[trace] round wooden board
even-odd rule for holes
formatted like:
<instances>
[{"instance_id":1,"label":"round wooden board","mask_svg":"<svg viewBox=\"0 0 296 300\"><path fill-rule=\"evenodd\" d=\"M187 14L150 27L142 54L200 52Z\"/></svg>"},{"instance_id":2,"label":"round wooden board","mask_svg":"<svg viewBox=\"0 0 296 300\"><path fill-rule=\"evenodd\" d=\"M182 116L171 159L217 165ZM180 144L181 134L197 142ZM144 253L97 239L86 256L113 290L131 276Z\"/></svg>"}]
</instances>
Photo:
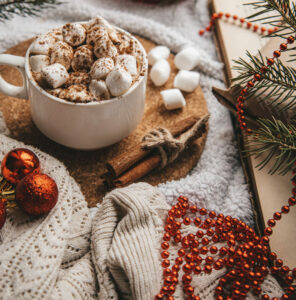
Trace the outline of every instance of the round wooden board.
<instances>
[{"instance_id":1,"label":"round wooden board","mask_svg":"<svg viewBox=\"0 0 296 300\"><path fill-rule=\"evenodd\" d=\"M172 88L173 84L173 80L177 72L173 62L174 57L171 53L169 60L172 70L170 78L164 87L155 87L149 78L148 80L145 112L141 123L127 138L116 144L103 149L92 151L78 151L64 147L50 140L39 131L32 121L30 111L29 102L24 99L17 99L0 94L0 110L3 112L4 118L9 129L12 137L25 143L30 144L55 157L64 163L69 172L80 185L90 208L99 202L107 191L103 185L100 177L105 171L105 162L110 159L139 143L143 135L153 128L170 125L172 126L176 121L191 115L202 116L208 113L206 103L200 86L194 92L185 95L187 106L181 110L170 111L166 110L161 100L160 91L168 88ZM153 185L182 178L195 166L199 159L205 144L206 138L206 133L204 136L191 145L176 161L162 170L158 170L141 179ZM20 85L22 81L20 74L15 69L5 66L0 66L1 75L9 82ZM17 45L8 50L7 53L23 56L32 40L28 40ZM156 45L150 41L139 37L147 52Z\"/></svg>"}]
</instances>

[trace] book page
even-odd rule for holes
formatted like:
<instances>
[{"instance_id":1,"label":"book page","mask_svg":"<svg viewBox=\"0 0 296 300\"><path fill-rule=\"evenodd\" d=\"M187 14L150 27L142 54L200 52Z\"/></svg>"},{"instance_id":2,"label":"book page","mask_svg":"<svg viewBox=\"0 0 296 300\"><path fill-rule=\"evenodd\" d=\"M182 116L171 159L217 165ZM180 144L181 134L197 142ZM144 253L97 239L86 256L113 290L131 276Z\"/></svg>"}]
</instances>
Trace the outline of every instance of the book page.
<instances>
[{"instance_id":1,"label":"book page","mask_svg":"<svg viewBox=\"0 0 296 300\"><path fill-rule=\"evenodd\" d=\"M231 78L237 76L237 71L233 70L234 63L233 60L241 57L246 59L246 49L254 55L257 55L259 49L265 55L270 57L275 49L280 43L280 39L276 38L261 38L261 36L241 26L237 26L238 22L226 22L219 20L216 27L216 37L218 41L221 56L226 68L226 75L229 83ZM287 204L287 200L291 197L291 192L292 186L291 182L292 174L289 173L284 176L275 174L273 175L268 174L270 165L261 170L256 167L262 159L251 156L249 162L255 195L261 209L261 216L265 224L271 218L273 218L273 213L277 211L281 211L281 207ZM296 257L294 251L296 244L296 207L292 207L290 213L286 215L282 214L282 220L278 221L270 238L271 249L277 253L279 258L283 259L285 265L292 266L296 264ZM231 14L236 14L239 18L252 15L252 6L244 6L243 3L252 1L232 0L211 0L211 4L213 12L228 12ZM285 61L285 57L280 57ZM247 142L249 137L245 137Z\"/></svg>"}]
</instances>

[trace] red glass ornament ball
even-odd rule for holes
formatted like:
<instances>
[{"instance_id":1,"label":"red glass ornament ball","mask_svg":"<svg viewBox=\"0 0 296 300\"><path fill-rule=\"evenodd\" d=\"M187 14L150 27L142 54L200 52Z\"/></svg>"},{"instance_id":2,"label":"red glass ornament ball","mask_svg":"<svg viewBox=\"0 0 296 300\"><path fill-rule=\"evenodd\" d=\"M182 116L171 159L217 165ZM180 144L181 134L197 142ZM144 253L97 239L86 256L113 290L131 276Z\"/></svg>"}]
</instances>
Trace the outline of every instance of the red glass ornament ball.
<instances>
[{"instance_id":1,"label":"red glass ornament ball","mask_svg":"<svg viewBox=\"0 0 296 300\"><path fill-rule=\"evenodd\" d=\"M16 188L16 192L15 199L21 209L31 215L39 216L49 212L55 205L58 199L58 190L57 186L55 182L52 178L45 174L39 173L33 173L28 175L19 182Z\"/></svg>"},{"instance_id":2,"label":"red glass ornament ball","mask_svg":"<svg viewBox=\"0 0 296 300\"><path fill-rule=\"evenodd\" d=\"M16 148L7 153L3 159L1 165L1 169L3 177L12 184L16 184L21 181L24 177L33 172L37 174L40 170L40 163L38 158L31 150L24 148Z\"/></svg>"},{"instance_id":3,"label":"red glass ornament ball","mask_svg":"<svg viewBox=\"0 0 296 300\"><path fill-rule=\"evenodd\" d=\"M0 199L0 229L2 228L6 220L6 209L5 204L6 200L4 199Z\"/></svg>"}]
</instances>

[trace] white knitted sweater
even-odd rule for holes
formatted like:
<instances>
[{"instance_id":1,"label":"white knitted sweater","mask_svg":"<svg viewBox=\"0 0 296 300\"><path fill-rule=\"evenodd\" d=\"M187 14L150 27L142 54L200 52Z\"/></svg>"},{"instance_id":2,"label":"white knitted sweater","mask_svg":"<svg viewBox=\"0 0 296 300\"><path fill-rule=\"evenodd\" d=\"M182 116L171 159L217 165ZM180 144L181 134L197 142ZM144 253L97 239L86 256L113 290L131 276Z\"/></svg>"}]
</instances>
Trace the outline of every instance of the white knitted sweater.
<instances>
[{"instance_id":1,"label":"white knitted sweater","mask_svg":"<svg viewBox=\"0 0 296 300\"><path fill-rule=\"evenodd\" d=\"M241 218L251 224L252 214L247 192L242 173L238 160L228 113L216 100L211 93L211 85L222 86L222 65L216 61L214 46L210 38L200 39L193 33L207 24L208 16L205 0L189 0L182 2L179 7L173 6L155 9L141 4L137 6L125 0L88 0L93 2L97 1L103 9L83 4L79 1L73 1L60 7L58 11L48 11L44 18L25 18L17 17L5 23L0 24L0 52L24 39L70 21L86 20L98 13L117 25L161 44L167 45L173 51L177 51L186 44L192 43L200 53L200 61L197 68L202 73L201 82L211 115L209 134L204 152L199 163L186 178L160 185L158 190L146 184L133 185L128 188L117 190L108 195L94 217L92 226L84 198L77 185L58 161L36 149L30 148L35 151L40 158L43 171L55 179L60 190L58 203L48 216L37 219L32 219L17 210L10 214L1 232L0 255L0 299L153 299L161 284L160 257L160 232L163 227L163 218L168 208L167 203L172 204L180 193L187 195L193 203ZM213 290L223 270L207 276L197 277L195 283L202 298L213 299ZM10 149L23 145L0 134L0 160ZM277 295L279 288L269 279L266 286ZM182 290L178 289L176 299L183 299ZM166 195L166 203L161 192ZM129 14L133 10L137 15ZM161 24L153 20L159 21L167 25Z\"/></svg>"}]
</instances>

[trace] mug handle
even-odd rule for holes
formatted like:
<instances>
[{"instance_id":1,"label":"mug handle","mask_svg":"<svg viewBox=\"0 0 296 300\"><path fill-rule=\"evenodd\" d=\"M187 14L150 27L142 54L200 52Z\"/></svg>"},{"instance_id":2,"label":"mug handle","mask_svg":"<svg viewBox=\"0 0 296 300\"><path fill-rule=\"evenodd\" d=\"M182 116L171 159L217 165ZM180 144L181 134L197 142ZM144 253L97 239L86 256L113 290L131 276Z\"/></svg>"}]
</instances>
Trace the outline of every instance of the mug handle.
<instances>
[{"instance_id":1,"label":"mug handle","mask_svg":"<svg viewBox=\"0 0 296 300\"><path fill-rule=\"evenodd\" d=\"M16 68L21 72L23 80L23 86L18 86L11 84L6 81L0 76L0 92L9 96L20 98L27 98L27 91L25 79L26 75L25 74L25 57L18 56L7 54L0 54L0 65L6 65L11 66Z\"/></svg>"}]
</instances>

